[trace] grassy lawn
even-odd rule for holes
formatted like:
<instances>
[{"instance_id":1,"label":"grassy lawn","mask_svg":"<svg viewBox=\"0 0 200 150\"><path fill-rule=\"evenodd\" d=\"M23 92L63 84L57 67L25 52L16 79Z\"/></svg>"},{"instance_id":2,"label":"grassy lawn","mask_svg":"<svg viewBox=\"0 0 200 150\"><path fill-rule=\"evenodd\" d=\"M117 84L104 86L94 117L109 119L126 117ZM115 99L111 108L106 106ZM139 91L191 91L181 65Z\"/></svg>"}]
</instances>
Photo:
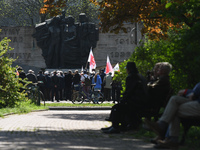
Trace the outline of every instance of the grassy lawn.
<instances>
[{"instance_id":1,"label":"grassy lawn","mask_svg":"<svg viewBox=\"0 0 200 150\"><path fill-rule=\"evenodd\" d=\"M12 108L1 108L0 111L0 117L2 117L9 114L19 114L28 113L32 111L41 110L46 110L49 108L46 106L37 106L33 104L32 104L29 102L21 102L19 106Z\"/></svg>"},{"instance_id":2,"label":"grassy lawn","mask_svg":"<svg viewBox=\"0 0 200 150\"><path fill-rule=\"evenodd\" d=\"M19 114L28 113L33 111L42 110L48 110L49 107L63 107L61 106L66 107L104 107L104 106L108 107L112 107L113 105L113 103L106 103L106 102L101 104L85 103L81 104L65 103L57 103L59 102L51 103L45 103L45 107L43 102L41 102L41 106L37 106L28 102L22 102L18 107L12 108L1 108L0 111L0 117L2 117L9 114Z\"/></svg>"},{"instance_id":3,"label":"grassy lawn","mask_svg":"<svg viewBox=\"0 0 200 150\"><path fill-rule=\"evenodd\" d=\"M86 103L79 104L67 103L61 103L57 102L55 103L46 103L45 106L50 107L60 107L64 106L69 107L111 107L115 104L111 103L107 103L105 102L101 104ZM42 102L41 105L44 105Z\"/></svg>"}]
</instances>

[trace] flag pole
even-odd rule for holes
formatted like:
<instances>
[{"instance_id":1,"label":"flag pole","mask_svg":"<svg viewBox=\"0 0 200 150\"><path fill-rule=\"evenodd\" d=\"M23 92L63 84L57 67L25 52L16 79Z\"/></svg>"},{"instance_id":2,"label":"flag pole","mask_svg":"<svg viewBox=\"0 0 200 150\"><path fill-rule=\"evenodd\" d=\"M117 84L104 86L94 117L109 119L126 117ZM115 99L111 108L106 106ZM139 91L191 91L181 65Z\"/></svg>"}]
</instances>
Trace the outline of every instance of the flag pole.
<instances>
[{"instance_id":1,"label":"flag pole","mask_svg":"<svg viewBox=\"0 0 200 150\"><path fill-rule=\"evenodd\" d=\"M86 62L85 70L86 68L87 70L87 66L88 62Z\"/></svg>"},{"instance_id":2,"label":"flag pole","mask_svg":"<svg viewBox=\"0 0 200 150\"><path fill-rule=\"evenodd\" d=\"M90 51L89 54L88 59L86 63L85 69L87 69L88 61L90 57ZM91 52L92 48L92 46L90 49Z\"/></svg>"}]
</instances>

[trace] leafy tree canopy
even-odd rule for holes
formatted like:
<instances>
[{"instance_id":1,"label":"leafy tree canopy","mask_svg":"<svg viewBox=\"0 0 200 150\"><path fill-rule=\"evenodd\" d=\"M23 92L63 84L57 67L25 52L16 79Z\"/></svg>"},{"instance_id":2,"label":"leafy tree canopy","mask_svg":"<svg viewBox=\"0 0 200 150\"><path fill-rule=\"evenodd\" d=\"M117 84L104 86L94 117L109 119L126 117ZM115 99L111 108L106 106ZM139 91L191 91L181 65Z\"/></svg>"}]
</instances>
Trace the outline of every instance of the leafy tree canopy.
<instances>
[{"instance_id":1,"label":"leafy tree canopy","mask_svg":"<svg viewBox=\"0 0 200 150\"><path fill-rule=\"evenodd\" d=\"M42 6L43 3L42 0L19 0L21 1L15 0L9 0L11 1L5 0L1 0L0 3L0 11L1 9L0 18L0 26L32 26L39 22L40 20L40 16L39 11Z\"/></svg>"},{"instance_id":2,"label":"leafy tree canopy","mask_svg":"<svg viewBox=\"0 0 200 150\"><path fill-rule=\"evenodd\" d=\"M121 29L125 31L123 27L124 22L139 22L143 23L144 27L142 30L142 33L147 33L150 39L158 39L162 38L167 39L167 32L169 28L177 27L174 29L182 28L183 23L191 27L197 22L199 21L200 5L199 0L127 0L103 0L99 2L96 0L90 0L95 4L100 6L100 12L101 27L103 32L107 32L109 31L113 32L118 33Z\"/></svg>"},{"instance_id":3,"label":"leafy tree canopy","mask_svg":"<svg viewBox=\"0 0 200 150\"><path fill-rule=\"evenodd\" d=\"M96 6L88 0L44 0L44 5L40 10L40 14L46 15L48 16L49 14L49 18L54 16L61 15L62 11L65 10L66 12L66 16L68 15L72 15L75 19L75 21L78 21L79 14L81 13L85 13L89 20L88 21L92 22L99 23L98 19L98 6Z\"/></svg>"},{"instance_id":4,"label":"leafy tree canopy","mask_svg":"<svg viewBox=\"0 0 200 150\"><path fill-rule=\"evenodd\" d=\"M125 67L128 61L134 61L138 68L139 72L145 76L148 70L152 70L154 65L158 62L168 62L172 64L173 68L170 74L171 84L175 92L179 91L178 90L187 88L192 89L194 85L200 82L200 75L199 77L200 71L199 67L200 61L200 42L199 44L200 38L199 36L200 32L200 23L196 23L191 30L179 30L178 34L172 30L167 33L169 37L167 41L162 39L158 41L154 41L147 39L141 43L141 46L137 47L130 58L124 62L120 64L120 71L123 72L113 78L122 78L123 83L125 83L126 72Z\"/></svg>"}]
</instances>

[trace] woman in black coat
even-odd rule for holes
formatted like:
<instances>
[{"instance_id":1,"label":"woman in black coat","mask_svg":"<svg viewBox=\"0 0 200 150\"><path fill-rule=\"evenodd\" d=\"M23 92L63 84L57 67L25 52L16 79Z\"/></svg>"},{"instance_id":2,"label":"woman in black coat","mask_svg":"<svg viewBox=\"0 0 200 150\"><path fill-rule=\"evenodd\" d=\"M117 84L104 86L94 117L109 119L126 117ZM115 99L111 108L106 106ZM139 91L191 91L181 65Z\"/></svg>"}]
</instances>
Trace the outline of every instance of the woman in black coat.
<instances>
[{"instance_id":1,"label":"woman in black coat","mask_svg":"<svg viewBox=\"0 0 200 150\"><path fill-rule=\"evenodd\" d=\"M120 103L113 106L111 111L110 118L107 119L110 121L112 121L112 126L107 128L102 128L101 130L105 133L119 133L121 129L126 129L127 126L134 126L138 125L139 119L137 118L137 114L135 113L137 110L141 110L143 107L144 102L145 104L147 94L146 81L138 72L138 71L134 62L128 62L126 67L128 75L126 79L126 89L123 95L123 99L120 102ZM119 122L120 124L121 122L121 127L120 129Z\"/></svg>"}]
</instances>

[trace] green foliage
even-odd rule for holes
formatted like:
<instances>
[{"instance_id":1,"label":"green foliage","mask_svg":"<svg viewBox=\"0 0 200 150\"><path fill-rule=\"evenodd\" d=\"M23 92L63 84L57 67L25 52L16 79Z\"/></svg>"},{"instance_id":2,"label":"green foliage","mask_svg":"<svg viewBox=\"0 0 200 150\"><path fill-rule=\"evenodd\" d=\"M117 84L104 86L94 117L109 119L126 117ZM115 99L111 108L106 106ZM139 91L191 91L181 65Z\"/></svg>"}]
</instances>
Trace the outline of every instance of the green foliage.
<instances>
[{"instance_id":1,"label":"green foliage","mask_svg":"<svg viewBox=\"0 0 200 150\"><path fill-rule=\"evenodd\" d=\"M39 11L43 3L43 1L41 0L23 0L17 1L5 0L1 0L0 3L0 9L2 13L0 15L0 26L32 26L39 22L40 20L40 16Z\"/></svg>"},{"instance_id":2,"label":"green foliage","mask_svg":"<svg viewBox=\"0 0 200 150\"><path fill-rule=\"evenodd\" d=\"M46 103L45 106L52 107L58 107L62 106L63 108L63 106L68 107L111 107L115 104L111 103L105 103L105 102L101 104L86 103L79 104L67 103Z\"/></svg>"},{"instance_id":3,"label":"green foliage","mask_svg":"<svg viewBox=\"0 0 200 150\"><path fill-rule=\"evenodd\" d=\"M200 81L200 70L199 66L200 62L200 37L198 36L200 33L200 23L196 23L193 28L183 29L177 33L172 30L168 32L169 38L168 40L153 41L149 40L143 41L140 46L137 47L130 58L126 61L120 64L120 70L122 75L123 81L125 80L125 66L128 61L134 61L136 64L140 73L145 76L147 71L152 69L154 65L158 62L168 62L172 64L173 68L172 72L170 74L170 78L172 87L176 92L181 89L189 88L193 88L195 84Z\"/></svg>"},{"instance_id":4,"label":"green foliage","mask_svg":"<svg viewBox=\"0 0 200 150\"><path fill-rule=\"evenodd\" d=\"M79 14L81 13L85 13L88 18L89 23L90 22L99 23L98 17L99 13L99 9L98 11L99 6L96 6L88 0L80 0L82 1L78 0L79 1L75 0L68 0L66 4L67 5L66 10L66 16L71 15L74 17L76 22L79 20Z\"/></svg>"},{"instance_id":5,"label":"green foliage","mask_svg":"<svg viewBox=\"0 0 200 150\"><path fill-rule=\"evenodd\" d=\"M17 114L28 113L32 111L42 110L46 110L49 108L47 107L41 106L37 106L34 104L30 102L32 101L24 101L20 103L21 104L13 108L1 108L0 111L0 117L3 117L9 114Z\"/></svg>"},{"instance_id":6,"label":"green foliage","mask_svg":"<svg viewBox=\"0 0 200 150\"><path fill-rule=\"evenodd\" d=\"M13 107L19 104L19 102L27 100L26 99L25 95L22 91L20 94L19 89L23 87L23 85L19 83L19 77L18 79L16 75L15 68L10 66L13 64L11 63L15 60L9 58L6 56L6 52L11 50L13 49L9 46L9 42L10 40L6 38L4 38L0 43L0 108L9 107Z\"/></svg>"}]
</instances>

